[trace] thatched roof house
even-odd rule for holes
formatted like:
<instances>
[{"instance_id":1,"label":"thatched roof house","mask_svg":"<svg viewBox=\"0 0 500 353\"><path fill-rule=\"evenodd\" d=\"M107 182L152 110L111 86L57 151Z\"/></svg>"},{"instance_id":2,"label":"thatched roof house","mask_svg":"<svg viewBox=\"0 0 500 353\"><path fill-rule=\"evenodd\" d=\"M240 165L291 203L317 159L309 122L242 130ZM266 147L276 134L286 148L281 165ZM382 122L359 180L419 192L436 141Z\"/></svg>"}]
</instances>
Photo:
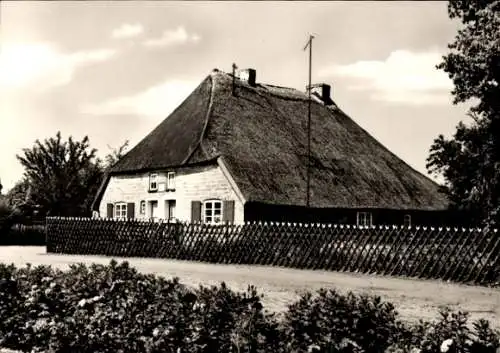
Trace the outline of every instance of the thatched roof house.
<instances>
[{"instance_id":1,"label":"thatched roof house","mask_svg":"<svg viewBox=\"0 0 500 353\"><path fill-rule=\"evenodd\" d=\"M245 79L233 79L232 75L214 70L189 96L182 104L129 152L111 169L110 177L179 169L218 161L223 164L244 204L304 207L306 198L308 94L299 90L255 82L255 73L252 69ZM310 197L311 207L325 209L379 210L420 211L444 211L449 204L436 183L412 168L386 148L350 118L331 100L329 86L319 86L318 93L314 92L312 105ZM109 181L109 176L96 199L97 208Z\"/></svg>"}]
</instances>

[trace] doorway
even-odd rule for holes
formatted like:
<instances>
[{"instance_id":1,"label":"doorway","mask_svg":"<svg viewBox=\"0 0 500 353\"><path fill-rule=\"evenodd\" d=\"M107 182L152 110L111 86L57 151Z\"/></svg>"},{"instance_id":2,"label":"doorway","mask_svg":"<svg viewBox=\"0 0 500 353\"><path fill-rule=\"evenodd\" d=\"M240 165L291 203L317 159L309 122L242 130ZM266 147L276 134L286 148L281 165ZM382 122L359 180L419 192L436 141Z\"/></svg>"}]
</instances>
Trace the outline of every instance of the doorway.
<instances>
[{"instance_id":1,"label":"doorway","mask_svg":"<svg viewBox=\"0 0 500 353\"><path fill-rule=\"evenodd\" d=\"M176 214L175 216L176 206L176 200L165 200L165 217L168 221L172 221L175 220Z\"/></svg>"},{"instance_id":2,"label":"doorway","mask_svg":"<svg viewBox=\"0 0 500 353\"><path fill-rule=\"evenodd\" d=\"M155 201L149 201L149 218L151 218L155 219L159 217L158 210L158 201L154 200Z\"/></svg>"}]
</instances>

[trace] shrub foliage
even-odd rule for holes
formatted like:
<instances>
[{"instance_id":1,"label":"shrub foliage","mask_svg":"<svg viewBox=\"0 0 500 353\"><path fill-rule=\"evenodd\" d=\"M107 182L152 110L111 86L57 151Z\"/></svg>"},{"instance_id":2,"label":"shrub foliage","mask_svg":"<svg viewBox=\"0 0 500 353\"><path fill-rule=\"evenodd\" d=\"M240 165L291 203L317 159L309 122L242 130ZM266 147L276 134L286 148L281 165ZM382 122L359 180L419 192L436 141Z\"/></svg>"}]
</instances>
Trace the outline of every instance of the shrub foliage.
<instances>
[{"instance_id":1,"label":"shrub foliage","mask_svg":"<svg viewBox=\"0 0 500 353\"><path fill-rule=\"evenodd\" d=\"M379 297L353 294L322 289L315 293L307 293L290 306L282 316L265 311L255 287L250 286L246 292L234 292L223 283L218 286L193 288L182 285L177 278L168 279L150 274L142 274L124 262L111 261L109 265L72 265L65 271L45 266L17 268L13 265L0 264L0 346L25 352L124 352L191 352L201 353L216 352L283 352L416 352L452 352L494 352L499 346L500 333L494 331L486 321L481 320L468 327L466 314L443 311L440 320L411 325L401 322L394 307Z\"/></svg>"}]
</instances>

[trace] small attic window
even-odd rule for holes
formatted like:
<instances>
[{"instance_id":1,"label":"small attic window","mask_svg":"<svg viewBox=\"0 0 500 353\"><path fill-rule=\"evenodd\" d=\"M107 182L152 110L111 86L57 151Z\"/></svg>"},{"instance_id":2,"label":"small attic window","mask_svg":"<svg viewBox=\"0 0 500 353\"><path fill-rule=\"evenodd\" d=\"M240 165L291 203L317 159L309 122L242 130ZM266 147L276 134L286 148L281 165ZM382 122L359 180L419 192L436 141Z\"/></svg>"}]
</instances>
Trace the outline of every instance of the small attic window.
<instances>
[{"instance_id":1,"label":"small attic window","mask_svg":"<svg viewBox=\"0 0 500 353\"><path fill-rule=\"evenodd\" d=\"M373 224L372 213L368 212L357 212L357 226L371 227Z\"/></svg>"},{"instance_id":2,"label":"small attic window","mask_svg":"<svg viewBox=\"0 0 500 353\"><path fill-rule=\"evenodd\" d=\"M158 189L158 174L156 173L150 173L149 178L149 191L157 191Z\"/></svg>"},{"instance_id":3,"label":"small attic window","mask_svg":"<svg viewBox=\"0 0 500 353\"><path fill-rule=\"evenodd\" d=\"M166 189L170 191L174 191L175 189L175 172L168 172L167 175L167 182Z\"/></svg>"}]
</instances>

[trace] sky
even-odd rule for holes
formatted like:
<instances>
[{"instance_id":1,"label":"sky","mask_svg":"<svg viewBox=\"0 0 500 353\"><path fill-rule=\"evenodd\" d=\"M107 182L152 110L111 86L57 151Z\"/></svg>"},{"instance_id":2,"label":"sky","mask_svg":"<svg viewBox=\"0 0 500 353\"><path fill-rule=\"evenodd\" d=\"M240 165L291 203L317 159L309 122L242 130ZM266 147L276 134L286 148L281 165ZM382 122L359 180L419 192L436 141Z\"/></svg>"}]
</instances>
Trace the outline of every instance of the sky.
<instances>
[{"instance_id":1,"label":"sky","mask_svg":"<svg viewBox=\"0 0 500 353\"><path fill-rule=\"evenodd\" d=\"M425 166L430 146L439 133L450 137L458 122L466 118L466 106L452 104L452 83L447 74L435 68L459 29L458 24L447 17L447 2L427 2L309 1L257 2L88 1L27 2L1 1L0 6L0 179L6 193L22 176L24 170L15 157L24 149L32 147L36 139L43 140L61 131L63 138L88 136L92 145L102 157L127 140L134 146L175 109L214 68L230 72L233 61L240 68L255 68L259 82L305 90L308 78L308 52L302 51L311 33L315 36L313 43L312 82L332 85L332 98L343 111L384 145L418 171L427 174Z\"/></svg>"}]
</instances>

